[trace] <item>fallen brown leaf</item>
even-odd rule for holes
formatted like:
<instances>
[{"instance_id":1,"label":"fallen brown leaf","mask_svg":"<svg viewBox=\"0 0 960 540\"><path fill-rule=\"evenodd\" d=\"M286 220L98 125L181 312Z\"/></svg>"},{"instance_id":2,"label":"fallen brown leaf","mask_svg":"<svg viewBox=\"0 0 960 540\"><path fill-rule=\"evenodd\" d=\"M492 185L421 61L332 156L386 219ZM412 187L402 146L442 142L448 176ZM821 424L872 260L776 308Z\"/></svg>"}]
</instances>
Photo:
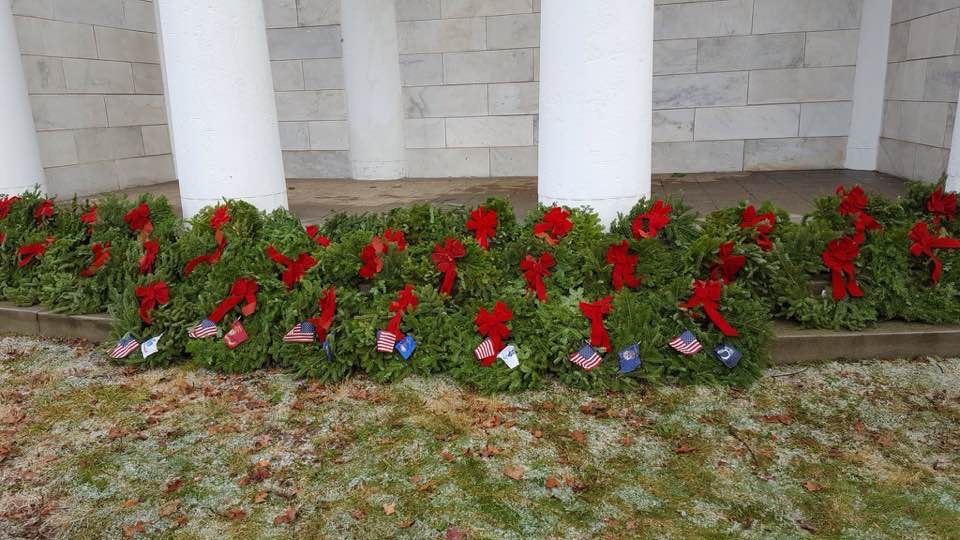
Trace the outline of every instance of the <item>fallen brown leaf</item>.
<instances>
[{"instance_id":1,"label":"fallen brown leaf","mask_svg":"<svg viewBox=\"0 0 960 540\"><path fill-rule=\"evenodd\" d=\"M122 509L126 509L131 508L135 506L140 502L138 498L132 498L126 500L122 502L120 506Z\"/></svg>"},{"instance_id":2,"label":"fallen brown leaf","mask_svg":"<svg viewBox=\"0 0 960 540\"><path fill-rule=\"evenodd\" d=\"M411 518L407 518L402 521L398 524L398 527L404 529L410 528L415 522L416 521Z\"/></svg>"},{"instance_id":3,"label":"fallen brown leaf","mask_svg":"<svg viewBox=\"0 0 960 540\"><path fill-rule=\"evenodd\" d=\"M137 534L141 534L145 533L145 526L144 522L139 520L134 523L128 526L122 527L122 533L125 538L131 538Z\"/></svg>"},{"instance_id":4,"label":"fallen brown leaf","mask_svg":"<svg viewBox=\"0 0 960 540\"><path fill-rule=\"evenodd\" d=\"M579 430L569 432L571 438L575 441L581 444L586 443L586 436L584 432Z\"/></svg>"},{"instance_id":5,"label":"fallen brown leaf","mask_svg":"<svg viewBox=\"0 0 960 540\"><path fill-rule=\"evenodd\" d=\"M560 481L554 475L548 475L545 480L545 487L548 489L554 489L560 487Z\"/></svg>"},{"instance_id":6,"label":"fallen brown leaf","mask_svg":"<svg viewBox=\"0 0 960 540\"><path fill-rule=\"evenodd\" d=\"M449 527L445 533L445 540L466 540L468 537L465 531L454 527Z\"/></svg>"},{"instance_id":7,"label":"fallen brown leaf","mask_svg":"<svg viewBox=\"0 0 960 540\"><path fill-rule=\"evenodd\" d=\"M297 510L292 506L287 506L280 514L275 517L273 521L274 525L289 524L294 522L296 518L297 514Z\"/></svg>"},{"instance_id":8,"label":"fallen brown leaf","mask_svg":"<svg viewBox=\"0 0 960 540\"><path fill-rule=\"evenodd\" d=\"M229 508L225 513L225 516L229 519L236 521L241 520L245 518L247 514L245 510L239 507Z\"/></svg>"},{"instance_id":9,"label":"fallen brown leaf","mask_svg":"<svg viewBox=\"0 0 960 540\"><path fill-rule=\"evenodd\" d=\"M777 423L788 426L792 424L794 420L792 416L785 414L778 415L765 415L755 416L754 418L762 422L767 423Z\"/></svg>"},{"instance_id":10,"label":"fallen brown leaf","mask_svg":"<svg viewBox=\"0 0 960 540\"><path fill-rule=\"evenodd\" d=\"M524 475L524 468L519 465L511 465L504 468L503 471L504 475L514 480L518 481L523 479Z\"/></svg>"},{"instance_id":11,"label":"fallen brown leaf","mask_svg":"<svg viewBox=\"0 0 960 540\"><path fill-rule=\"evenodd\" d=\"M444 460L448 462L452 462L455 460L455 456L447 450L443 450L445 451L442 451L441 455Z\"/></svg>"},{"instance_id":12,"label":"fallen brown leaf","mask_svg":"<svg viewBox=\"0 0 960 540\"><path fill-rule=\"evenodd\" d=\"M813 481L810 480L803 482L802 486L806 490L810 492L817 492L823 490L823 486Z\"/></svg>"},{"instance_id":13,"label":"fallen brown leaf","mask_svg":"<svg viewBox=\"0 0 960 540\"><path fill-rule=\"evenodd\" d=\"M866 430L866 426L862 419L858 419L854 422L853 427L854 431L859 432L857 433L862 433Z\"/></svg>"},{"instance_id":14,"label":"fallen brown leaf","mask_svg":"<svg viewBox=\"0 0 960 540\"><path fill-rule=\"evenodd\" d=\"M634 439L630 436L624 436L621 440L622 445L626 447L632 447L634 443Z\"/></svg>"},{"instance_id":15,"label":"fallen brown leaf","mask_svg":"<svg viewBox=\"0 0 960 540\"><path fill-rule=\"evenodd\" d=\"M169 501L160 507L158 514L161 517L167 517L172 515L179 510L180 506L180 499L175 499L170 501Z\"/></svg>"},{"instance_id":16,"label":"fallen brown leaf","mask_svg":"<svg viewBox=\"0 0 960 540\"><path fill-rule=\"evenodd\" d=\"M358 521L364 520L367 514L365 510L359 508L351 511L350 513L353 518Z\"/></svg>"},{"instance_id":17,"label":"fallen brown leaf","mask_svg":"<svg viewBox=\"0 0 960 540\"><path fill-rule=\"evenodd\" d=\"M181 488L183 484L183 480L179 477L168 481L162 493L169 494L176 492Z\"/></svg>"},{"instance_id":18,"label":"fallen brown leaf","mask_svg":"<svg viewBox=\"0 0 960 540\"><path fill-rule=\"evenodd\" d=\"M687 454L692 453L696 451L696 449L690 446L685 442L681 442L675 449L675 454Z\"/></svg>"},{"instance_id":19,"label":"fallen brown leaf","mask_svg":"<svg viewBox=\"0 0 960 540\"><path fill-rule=\"evenodd\" d=\"M480 456L484 458L488 458L496 455L500 453L500 451L498 448L488 444L484 448L480 450Z\"/></svg>"},{"instance_id":20,"label":"fallen brown leaf","mask_svg":"<svg viewBox=\"0 0 960 540\"><path fill-rule=\"evenodd\" d=\"M383 505L383 510L384 514L389 516L394 514L396 510L396 506L395 503L387 503Z\"/></svg>"},{"instance_id":21,"label":"fallen brown leaf","mask_svg":"<svg viewBox=\"0 0 960 540\"><path fill-rule=\"evenodd\" d=\"M253 500L254 504L260 504L266 501L268 496L268 492L263 490L257 492L254 496Z\"/></svg>"}]
</instances>

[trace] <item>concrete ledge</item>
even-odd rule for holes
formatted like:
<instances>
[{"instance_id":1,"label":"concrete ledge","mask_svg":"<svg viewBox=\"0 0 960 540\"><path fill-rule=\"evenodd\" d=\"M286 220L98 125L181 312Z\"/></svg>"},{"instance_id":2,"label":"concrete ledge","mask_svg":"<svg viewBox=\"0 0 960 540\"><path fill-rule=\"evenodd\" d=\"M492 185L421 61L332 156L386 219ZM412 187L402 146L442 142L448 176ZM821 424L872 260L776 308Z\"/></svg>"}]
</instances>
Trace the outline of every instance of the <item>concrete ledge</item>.
<instances>
[{"instance_id":1,"label":"concrete ledge","mask_svg":"<svg viewBox=\"0 0 960 540\"><path fill-rule=\"evenodd\" d=\"M835 360L889 359L925 356L960 357L960 326L945 326L900 322L886 322L859 332L806 329L792 322L774 321L773 363L779 365L801 364ZM34 335L54 338L83 339L93 342L102 342L109 338L112 320L107 314L79 315L66 315L53 313L38 307L18 307L8 303L0 303L0 334Z\"/></svg>"}]
</instances>

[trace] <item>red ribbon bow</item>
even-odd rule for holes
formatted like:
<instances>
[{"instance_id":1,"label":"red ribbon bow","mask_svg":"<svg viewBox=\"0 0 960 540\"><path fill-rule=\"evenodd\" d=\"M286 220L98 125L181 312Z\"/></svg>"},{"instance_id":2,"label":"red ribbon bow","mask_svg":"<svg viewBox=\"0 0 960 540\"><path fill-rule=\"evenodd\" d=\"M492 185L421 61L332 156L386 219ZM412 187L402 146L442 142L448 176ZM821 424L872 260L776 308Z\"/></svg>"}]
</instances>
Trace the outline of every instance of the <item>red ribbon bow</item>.
<instances>
[{"instance_id":1,"label":"red ribbon bow","mask_svg":"<svg viewBox=\"0 0 960 540\"><path fill-rule=\"evenodd\" d=\"M859 254L859 244L855 239L848 237L842 237L830 241L822 255L823 264L831 271L832 289L832 298L836 301L843 299L848 293L852 297L860 297L864 295L856 280L854 262Z\"/></svg>"},{"instance_id":2,"label":"red ribbon bow","mask_svg":"<svg viewBox=\"0 0 960 540\"><path fill-rule=\"evenodd\" d=\"M93 226L97 220L98 216L98 210L96 206L91 206L88 211L84 212L79 218L81 223L87 225L86 232L87 235L91 235L93 232Z\"/></svg>"},{"instance_id":3,"label":"red ribbon bow","mask_svg":"<svg viewBox=\"0 0 960 540\"><path fill-rule=\"evenodd\" d=\"M498 353L502 350L504 346L503 341L508 338L511 332L506 325L512 318L512 311L501 301L497 301L492 312L481 306L475 318L475 323L478 333L486 337L490 338L493 346L494 355L480 361L481 365L485 367L492 365Z\"/></svg>"},{"instance_id":4,"label":"red ribbon bow","mask_svg":"<svg viewBox=\"0 0 960 540\"><path fill-rule=\"evenodd\" d=\"M308 253L304 252L300 254L296 260L287 257L279 252L272 246L266 247L266 253L269 258L275 262L286 267L281 276L282 280L288 290L292 289L296 283L300 281L308 270L316 265L316 260Z\"/></svg>"},{"instance_id":5,"label":"red ribbon bow","mask_svg":"<svg viewBox=\"0 0 960 540\"><path fill-rule=\"evenodd\" d=\"M312 240L318 245L324 247L328 247L330 244L330 239L324 235L320 234L320 228L316 225L308 225L305 230L308 237Z\"/></svg>"},{"instance_id":6,"label":"red ribbon bow","mask_svg":"<svg viewBox=\"0 0 960 540\"><path fill-rule=\"evenodd\" d=\"M139 315L142 321L148 325L152 325L152 311L159 305L163 305L169 303L169 288L166 282L161 280L135 289L135 294L139 300Z\"/></svg>"},{"instance_id":7,"label":"red ribbon bow","mask_svg":"<svg viewBox=\"0 0 960 540\"><path fill-rule=\"evenodd\" d=\"M744 210L741 216L740 229L753 229L756 234L753 242L764 251L769 251L774 246L768 235L773 232L776 224L776 215L772 212L768 212L759 214L753 205L749 205Z\"/></svg>"},{"instance_id":8,"label":"red ribbon bow","mask_svg":"<svg viewBox=\"0 0 960 540\"><path fill-rule=\"evenodd\" d=\"M944 195L943 187L938 187L929 197L926 205L929 212L935 215L933 221L934 227L939 227L942 219L945 219L952 222L956 219L957 205L957 193L952 192Z\"/></svg>"},{"instance_id":9,"label":"red ribbon bow","mask_svg":"<svg viewBox=\"0 0 960 540\"><path fill-rule=\"evenodd\" d=\"M862 244L865 239L865 231L878 230L882 229L882 225L865 212L859 212L856 216L853 223L855 230L854 239L858 244Z\"/></svg>"},{"instance_id":10,"label":"red ribbon bow","mask_svg":"<svg viewBox=\"0 0 960 540\"><path fill-rule=\"evenodd\" d=\"M361 278L366 279L370 279L383 270L383 261L379 256L386 252L386 245L379 236L374 236L369 244L366 245L361 251L360 257L362 262L362 265L358 273Z\"/></svg>"},{"instance_id":11,"label":"red ribbon bow","mask_svg":"<svg viewBox=\"0 0 960 540\"><path fill-rule=\"evenodd\" d=\"M882 228L882 225L864 211L869 202L869 200L865 192L859 185L852 188L848 193L842 185L837 187L836 192L841 199L838 208L838 213L842 216L853 216L854 220L853 225L855 229L855 233L853 240L858 244L862 244L865 239L865 232L871 230L878 230Z\"/></svg>"},{"instance_id":12,"label":"red ribbon bow","mask_svg":"<svg viewBox=\"0 0 960 540\"><path fill-rule=\"evenodd\" d=\"M55 209L53 201L49 199L46 199L39 204L34 210L34 216L36 224L40 225L43 220L53 218Z\"/></svg>"},{"instance_id":13,"label":"red ribbon bow","mask_svg":"<svg viewBox=\"0 0 960 540\"><path fill-rule=\"evenodd\" d=\"M738 336L738 332L723 317L719 311L719 302L721 298L723 285L721 281L717 280L695 280L693 283L693 294L687 302L681 305L681 308L690 309L702 306L703 310L716 327L726 336L730 337L734 337Z\"/></svg>"},{"instance_id":14,"label":"red ribbon bow","mask_svg":"<svg viewBox=\"0 0 960 540\"><path fill-rule=\"evenodd\" d=\"M671 221L670 214L673 208L661 199L657 199L654 203L650 210L644 213L637 215L632 222L632 233L635 239L650 238L655 238L660 230L668 225ZM646 228L644 225L646 221Z\"/></svg>"},{"instance_id":15,"label":"red ribbon bow","mask_svg":"<svg viewBox=\"0 0 960 540\"><path fill-rule=\"evenodd\" d=\"M399 291L395 300L389 305L389 310L394 313L389 322L387 327L388 331L392 332L398 339L402 337L400 329L401 320L404 313L412 312L417 307L419 300L413 291L414 289L413 285L407 284L403 290Z\"/></svg>"},{"instance_id":16,"label":"red ribbon bow","mask_svg":"<svg viewBox=\"0 0 960 540\"><path fill-rule=\"evenodd\" d=\"M7 196L0 199L0 220L6 219L9 214L11 210L13 205L21 199L19 196Z\"/></svg>"},{"instance_id":17,"label":"red ribbon bow","mask_svg":"<svg viewBox=\"0 0 960 540\"><path fill-rule=\"evenodd\" d=\"M570 212L560 207L553 206L543 216L542 221L534 225L533 232L535 236L544 240L550 245L557 245L561 239L569 233L573 227L573 223L569 220Z\"/></svg>"},{"instance_id":18,"label":"red ribbon bow","mask_svg":"<svg viewBox=\"0 0 960 540\"><path fill-rule=\"evenodd\" d=\"M384 239L389 243L393 243L397 251L404 251L406 247L406 240L403 231L387 228L384 233Z\"/></svg>"},{"instance_id":19,"label":"red ribbon bow","mask_svg":"<svg viewBox=\"0 0 960 540\"><path fill-rule=\"evenodd\" d=\"M432 254L431 258L438 271L444 274L443 281L438 291L442 294L450 295L457 276L457 259L463 258L466 254L464 245L459 240L452 238L446 238L443 245L437 244Z\"/></svg>"},{"instance_id":20,"label":"red ribbon bow","mask_svg":"<svg viewBox=\"0 0 960 540\"><path fill-rule=\"evenodd\" d=\"M93 277L99 270L110 258L110 242L106 242L104 243L96 243L91 246L93 254L93 260L91 264L79 274L82 277Z\"/></svg>"},{"instance_id":21,"label":"red ribbon bow","mask_svg":"<svg viewBox=\"0 0 960 540\"><path fill-rule=\"evenodd\" d=\"M625 285L629 288L635 288L639 286L641 281L635 274L639 256L630 253L630 247L627 240L624 240L617 244L611 244L608 248L606 255L606 259L609 264L613 265L612 276L612 282L614 290L620 291Z\"/></svg>"},{"instance_id":22,"label":"red ribbon bow","mask_svg":"<svg viewBox=\"0 0 960 540\"><path fill-rule=\"evenodd\" d=\"M593 346L601 347L608 351L612 349L609 336L602 319L611 312L612 306L612 296L607 296L593 303L580 302L579 307L581 311L591 322L591 334L590 341Z\"/></svg>"},{"instance_id":23,"label":"red ribbon bow","mask_svg":"<svg viewBox=\"0 0 960 540\"><path fill-rule=\"evenodd\" d=\"M336 310L336 296L334 287L330 287L318 301L318 306L320 309L320 316L309 320L314 325L316 338L321 343L325 341L332 325Z\"/></svg>"},{"instance_id":24,"label":"red ribbon bow","mask_svg":"<svg viewBox=\"0 0 960 540\"><path fill-rule=\"evenodd\" d=\"M185 265L183 273L184 277L189 276L199 264L204 264L213 265L219 261L226 247L226 239L221 228L231 220L227 206L223 205L216 208L211 216L209 223L215 235L217 246L213 252L209 254L198 256L192 259Z\"/></svg>"},{"instance_id":25,"label":"red ribbon bow","mask_svg":"<svg viewBox=\"0 0 960 540\"><path fill-rule=\"evenodd\" d=\"M144 254L138 261L139 271L142 274L146 274L153 270L152 269L160 248L160 245L158 241L151 239L146 239L143 244Z\"/></svg>"},{"instance_id":26,"label":"red ribbon bow","mask_svg":"<svg viewBox=\"0 0 960 540\"><path fill-rule=\"evenodd\" d=\"M550 270L555 264L555 258L549 253L545 253L538 259L529 254L521 261L520 266L529 289L535 291L538 299L542 302L547 302L547 294L543 279L551 274Z\"/></svg>"},{"instance_id":27,"label":"red ribbon bow","mask_svg":"<svg viewBox=\"0 0 960 540\"><path fill-rule=\"evenodd\" d=\"M910 247L910 251L913 256L918 257L924 254L933 261L934 265L931 275L932 283L935 287L938 284L942 273L942 261L934 253L933 249L956 249L960 248L960 239L949 238L945 237L934 237L930 232L927 224L921 221L915 224L909 234L909 239L914 242Z\"/></svg>"},{"instance_id":28,"label":"red ribbon bow","mask_svg":"<svg viewBox=\"0 0 960 540\"><path fill-rule=\"evenodd\" d=\"M498 216L496 211L480 206L472 211L469 219L466 224L467 229L474 231L475 238L480 247L485 250L489 248L489 239L495 235L498 224Z\"/></svg>"},{"instance_id":29,"label":"red ribbon bow","mask_svg":"<svg viewBox=\"0 0 960 540\"><path fill-rule=\"evenodd\" d=\"M131 230L138 233L142 237L148 236L153 230L153 225L150 219L150 207L145 203L140 203L139 205L128 212L123 219Z\"/></svg>"},{"instance_id":30,"label":"red ribbon bow","mask_svg":"<svg viewBox=\"0 0 960 540\"><path fill-rule=\"evenodd\" d=\"M45 241L25 245L18 248L17 253L18 262L17 267L21 268L27 265L35 258L43 255L48 247L56 240L52 237L48 237Z\"/></svg>"},{"instance_id":31,"label":"red ribbon bow","mask_svg":"<svg viewBox=\"0 0 960 540\"><path fill-rule=\"evenodd\" d=\"M710 268L711 279L716 280L722 280L724 284L728 284L734 281L738 272L742 269L746 262L746 257L742 255L734 255L733 250L735 246L734 242L730 241L720 245L717 259Z\"/></svg>"},{"instance_id":32,"label":"red ribbon bow","mask_svg":"<svg viewBox=\"0 0 960 540\"><path fill-rule=\"evenodd\" d=\"M255 280L247 278L238 278L233 283L230 290L229 296L220 303L210 315L208 319L215 323L219 323L227 313L243 301L247 302L241 309L242 316L250 316L255 312L257 303L256 296L259 286Z\"/></svg>"}]
</instances>

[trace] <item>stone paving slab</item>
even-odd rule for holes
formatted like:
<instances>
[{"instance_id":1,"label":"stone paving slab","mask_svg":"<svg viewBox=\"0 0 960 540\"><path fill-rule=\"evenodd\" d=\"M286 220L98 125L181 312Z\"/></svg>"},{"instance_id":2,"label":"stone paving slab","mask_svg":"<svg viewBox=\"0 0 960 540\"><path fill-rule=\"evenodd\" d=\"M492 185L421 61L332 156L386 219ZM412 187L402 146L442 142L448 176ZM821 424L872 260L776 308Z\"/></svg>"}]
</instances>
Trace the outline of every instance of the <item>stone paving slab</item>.
<instances>
[{"instance_id":1,"label":"stone paving slab","mask_svg":"<svg viewBox=\"0 0 960 540\"><path fill-rule=\"evenodd\" d=\"M917 323L887 322L859 332L805 329L794 323L783 321L774 321L773 363L777 365L808 364L837 360L893 359L925 356L960 357L960 326L937 326ZM32 335L53 338L84 339L99 344L109 338L112 321L107 314L99 314L72 316L53 313L37 307L20 307L7 303L0 303L0 334Z\"/></svg>"},{"instance_id":2,"label":"stone paving slab","mask_svg":"<svg viewBox=\"0 0 960 540\"><path fill-rule=\"evenodd\" d=\"M475 205L492 196L508 198L520 217L536 206L536 177L513 178L410 179L391 181L370 181L318 179L314 180L287 180L290 209L306 223L316 223L337 212L357 213L378 212L419 202L428 202L439 205ZM814 198L833 194L837 185L859 183L870 193L879 193L893 198L904 192L904 180L877 172L842 170L818 170L814 171L799 171L657 175L651 180L654 196L669 194L682 195L689 205L702 214L733 205L744 199L760 202L770 200L794 215L799 216L811 210ZM128 189L120 192L131 195L148 192L165 195L178 213L180 202L177 182Z\"/></svg>"}]
</instances>

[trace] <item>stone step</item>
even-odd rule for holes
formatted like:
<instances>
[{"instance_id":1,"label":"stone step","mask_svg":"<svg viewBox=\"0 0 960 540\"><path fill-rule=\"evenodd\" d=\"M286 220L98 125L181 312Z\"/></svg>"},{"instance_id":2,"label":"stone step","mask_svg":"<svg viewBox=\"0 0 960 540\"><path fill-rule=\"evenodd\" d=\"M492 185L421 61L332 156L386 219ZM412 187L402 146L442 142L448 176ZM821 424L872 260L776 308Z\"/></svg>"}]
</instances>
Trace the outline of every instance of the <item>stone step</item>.
<instances>
[{"instance_id":1,"label":"stone step","mask_svg":"<svg viewBox=\"0 0 960 540\"><path fill-rule=\"evenodd\" d=\"M779 365L806 364L824 361L909 358L925 356L960 357L960 326L935 325L901 322L885 322L861 331L842 331L806 329L795 323L786 321L774 321L773 363ZM10 334L86 340L97 343L109 339L112 320L105 314L71 316L53 313L40 307L20 307L0 301L0 334Z\"/></svg>"}]
</instances>

